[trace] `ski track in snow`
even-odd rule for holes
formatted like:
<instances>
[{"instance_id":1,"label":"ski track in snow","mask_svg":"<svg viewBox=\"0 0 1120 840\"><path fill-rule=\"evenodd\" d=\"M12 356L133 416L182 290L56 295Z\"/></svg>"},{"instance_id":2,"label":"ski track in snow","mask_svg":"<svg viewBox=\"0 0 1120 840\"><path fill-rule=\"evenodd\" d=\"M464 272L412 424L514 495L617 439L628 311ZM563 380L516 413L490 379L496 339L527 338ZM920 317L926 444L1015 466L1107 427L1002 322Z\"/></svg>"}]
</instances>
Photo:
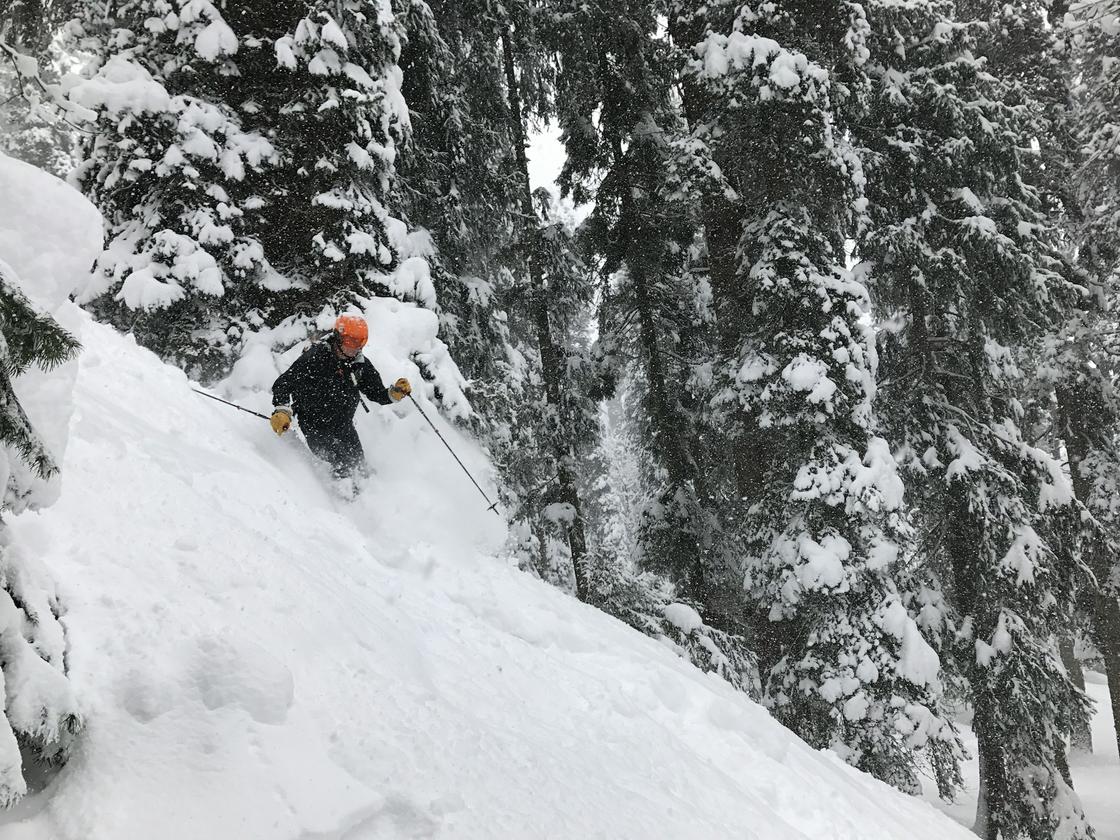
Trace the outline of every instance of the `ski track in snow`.
<instances>
[{"instance_id":1,"label":"ski track in snow","mask_svg":"<svg viewBox=\"0 0 1120 840\"><path fill-rule=\"evenodd\" d=\"M924 802L905 797L799 742L756 705L717 678L697 671L659 644L496 559L504 529L416 413L401 405L356 418L376 476L352 505L332 497L296 436L275 439L265 422L192 394L186 376L87 317L61 501L49 510L12 519L12 537L43 557L62 589L71 648L68 662L89 724L70 762L46 790L26 798L0 825L1 840L376 840L380 838L738 838L742 840L961 840L973 836ZM436 419L472 469L485 474L485 461L475 448Z\"/></svg>"}]
</instances>

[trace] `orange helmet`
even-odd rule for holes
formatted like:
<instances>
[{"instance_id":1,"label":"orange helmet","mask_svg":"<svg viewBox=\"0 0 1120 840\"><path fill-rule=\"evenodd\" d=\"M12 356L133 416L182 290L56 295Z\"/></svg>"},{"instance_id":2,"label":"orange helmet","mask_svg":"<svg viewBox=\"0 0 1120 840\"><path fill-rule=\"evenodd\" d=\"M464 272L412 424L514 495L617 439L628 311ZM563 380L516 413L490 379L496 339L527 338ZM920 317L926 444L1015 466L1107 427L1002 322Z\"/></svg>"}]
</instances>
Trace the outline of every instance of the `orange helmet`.
<instances>
[{"instance_id":1,"label":"orange helmet","mask_svg":"<svg viewBox=\"0 0 1120 840\"><path fill-rule=\"evenodd\" d=\"M341 316L336 320L334 328L340 344L344 349L355 353L367 344L368 336L368 326L363 317L356 315L348 314Z\"/></svg>"}]
</instances>

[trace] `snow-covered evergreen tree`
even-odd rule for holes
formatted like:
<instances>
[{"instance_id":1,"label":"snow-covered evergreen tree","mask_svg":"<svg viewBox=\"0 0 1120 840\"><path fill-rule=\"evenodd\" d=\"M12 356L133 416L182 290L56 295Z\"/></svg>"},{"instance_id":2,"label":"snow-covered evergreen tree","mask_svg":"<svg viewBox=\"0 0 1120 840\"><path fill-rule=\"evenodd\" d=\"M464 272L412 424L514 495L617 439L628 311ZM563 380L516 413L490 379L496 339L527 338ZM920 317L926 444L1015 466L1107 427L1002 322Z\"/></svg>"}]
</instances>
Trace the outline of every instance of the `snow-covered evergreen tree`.
<instances>
[{"instance_id":1,"label":"snow-covered evergreen tree","mask_svg":"<svg viewBox=\"0 0 1120 840\"><path fill-rule=\"evenodd\" d=\"M65 175L71 167L70 150L73 127L66 121L67 111L61 104L63 97L50 51L50 44L60 22L69 12L72 2L56 2L45 4L36 0L9 0L0 6L0 150L9 155L59 175Z\"/></svg>"},{"instance_id":2,"label":"snow-covered evergreen tree","mask_svg":"<svg viewBox=\"0 0 1120 840\"><path fill-rule=\"evenodd\" d=\"M41 102L41 93L32 88L37 84L16 71L15 65L19 58L11 55L0 55L0 148L4 153L61 176L68 172L72 164L68 151L70 144L69 126ZM28 98L40 100L32 104ZM49 84L57 84L56 80L50 80ZM38 80L43 80L41 69Z\"/></svg>"},{"instance_id":3,"label":"snow-covered evergreen tree","mask_svg":"<svg viewBox=\"0 0 1120 840\"><path fill-rule=\"evenodd\" d=\"M851 762L897 784L913 788L917 754L928 748L950 769L943 781L951 782L955 737L942 712L939 660L908 610L904 496L887 441L879 437L873 412L876 366L867 292L861 278L844 270L844 246L863 210L863 171L835 116L847 99L861 95L857 80L836 84L825 66L781 44L801 39L810 22L807 9L738 5L731 29L707 31L689 67L707 104L697 139L706 144L743 221L733 282L713 287L723 353L718 374L725 435L740 452L735 479L742 501L739 516L744 577L758 619L754 626L764 672L764 697L777 716L812 744L836 748ZM854 67L862 60L866 23L857 7L838 4L826 14L814 7L812 25L836 34Z\"/></svg>"},{"instance_id":4,"label":"snow-covered evergreen tree","mask_svg":"<svg viewBox=\"0 0 1120 840\"><path fill-rule=\"evenodd\" d=\"M632 392L624 384L616 397L600 405L598 443L589 457L596 463L585 472L590 476L590 485L585 491L590 519L593 524L593 542L614 555L634 559L640 554L637 524L643 496L641 491L643 463L647 459L633 425Z\"/></svg>"},{"instance_id":5,"label":"snow-covered evergreen tree","mask_svg":"<svg viewBox=\"0 0 1120 840\"><path fill-rule=\"evenodd\" d=\"M516 524L516 531L538 530L537 545L545 565L555 566L556 558L549 548L570 558L575 592L583 600L590 598L587 531L580 495L579 464L593 446L598 417L592 394L588 346L589 308L593 291L592 274L579 255L568 218L558 213L552 196L545 190L531 190L527 153L527 128L531 117L544 114L551 88L548 72L549 55L536 35L532 4L514 3L499 7L499 35L519 206L512 245L514 281L507 306L516 336L519 356L529 361L526 397L517 410L521 417L531 418L532 427L520 429L502 461L507 483L517 501L517 509L530 519Z\"/></svg>"},{"instance_id":6,"label":"snow-covered evergreen tree","mask_svg":"<svg viewBox=\"0 0 1120 840\"><path fill-rule=\"evenodd\" d=\"M982 795L976 830L985 838L1092 836L1058 765L1064 737L1086 703L1060 664L1054 633L1068 626L1074 554L1057 551L1053 540L1071 509L1072 493L1055 457L1033 445L1023 432L1024 401L1033 387L1023 363L1055 319L1066 282L1040 211L1038 190L1028 184L1018 150L1030 144L1030 130L1017 119L1021 110L998 100L1002 89L973 53L969 26L954 21L952 4L933 1L908 4L869 2L866 66L874 92L866 110L848 124L865 162L868 219L857 242L861 276L868 276L881 328L882 382L878 406L894 441L919 529L919 557L944 585L956 630L941 650L967 681L980 750Z\"/></svg>"},{"instance_id":7,"label":"snow-covered evergreen tree","mask_svg":"<svg viewBox=\"0 0 1120 840\"><path fill-rule=\"evenodd\" d=\"M131 0L107 10L95 3L84 6L77 46L93 58L91 77L70 92L74 99L96 112L96 136L86 144L78 181L104 212L112 234L94 281L81 300L165 356L201 365L199 373L213 375L227 368L242 330L377 292L389 292L431 306L435 301L425 265L397 270L406 226L392 215L395 158L409 122L400 89L400 25L385 6L363 0L324 0L296 8L252 3L227 20L219 6L206 0Z\"/></svg>"},{"instance_id":8,"label":"snow-covered evergreen tree","mask_svg":"<svg viewBox=\"0 0 1120 840\"><path fill-rule=\"evenodd\" d=\"M50 317L37 311L20 289L13 269L0 262L0 327L3 337L0 361L0 441L30 465L39 477L48 478L58 472L58 466L28 420L12 387L12 380L33 365L48 370L71 358L78 351L79 343ZM8 495L21 492L4 480ZM10 466L6 474L11 475Z\"/></svg>"},{"instance_id":9,"label":"snow-covered evergreen tree","mask_svg":"<svg viewBox=\"0 0 1120 840\"><path fill-rule=\"evenodd\" d=\"M90 77L71 91L71 98L95 112L95 134L84 141L76 181L104 214L110 235L93 280L79 300L165 357L204 364L212 376L230 357L227 329L247 313L237 302L241 280L254 285L267 272L263 247L255 232L257 211L266 198L244 180L247 171L260 177L264 167L278 162L272 141L243 126L243 107L254 107L250 96L238 101L226 87L243 76L231 59L242 45L214 4L184 4L139 0L109 8L94 2L80 10L77 48L91 56Z\"/></svg>"},{"instance_id":10,"label":"snow-covered evergreen tree","mask_svg":"<svg viewBox=\"0 0 1120 840\"><path fill-rule=\"evenodd\" d=\"M644 505L640 563L670 576L684 598L713 607L724 600L729 581L717 581L707 564L713 521L700 502L709 495L694 449L696 424L683 405L695 401L688 392L689 366L680 362L684 342L696 323L695 286L687 268L695 227L688 197L668 175L675 156L675 143L687 130L673 94L674 65L660 33L659 4L617 3L608 8L560 2L551 5L547 40L558 57L556 113L568 154L560 183L579 203L594 197L594 209L582 228L582 241L596 260L604 283L599 295L599 357L610 365L635 365L633 381L641 383L643 438L656 466ZM607 370L607 377L617 379L619 370Z\"/></svg>"},{"instance_id":11,"label":"snow-covered evergreen tree","mask_svg":"<svg viewBox=\"0 0 1120 840\"><path fill-rule=\"evenodd\" d=\"M1073 45L1081 83L1077 93L1077 113L1078 135L1085 157L1077 182L1081 204L1086 213L1087 241L1084 246L1089 252L1083 256L1101 277L1113 277L1120 271L1120 252L1114 234L1120 227L1120 187L1117 182L1120 171L1120 27L1120 4L1111 0L1077 5L1074 21L1076 36Z\"/></svg>"},{"instance_id":12,"label":"snow-covered evergreen tree","mask_svg":"<svg viewBox=\"0 0 1120 840\"><path fill-rule=\"evenodd\" d=\"M1104 297L1100 286L1089 285L1093 293L1080 298L1045 348L1044 383L1051 388L1057 405L1052 412L1053 437L1062 443L1068 458L1070 477L1077 499L1091 515L1080 518L1079 550L1093 577L1084 583L1078 599L1085 611L1088 634L1102 657L1114 713L1120 713L1120 603L1116 597L1120 582L1120 563L1116 562L1120 519L1120 440L1116 431L1120 417L1120 395L1116 393L1114 371L1115 348L1109 348L1110 314L1114 309L1114 293ZM1091 748L1091 735L1086 722L1074 729L1075 747ZM1120 723L1113 727L1115 738L1120 745ZM1071 641L1076 631L1076 624L1067 631Z\"/></svg>"},{"instance_id":13,"label":"snow-covered evergreen tree","mask_svg":"<svg viewBox=\"0 0 1120 840\"><path fill-rule=\"evenodd\" d=\"M652 570L644 555L652 541L645 532L650 522L664 519L648 507L657 502L657 490L665 484L665 475L649 445L645 397L628 375L619 382L616 396L601 409L601 431L585 472L591 485L581 489L589 528L590 579L591 603L642 632L673 644L678 652L703 671L715 672L739 689L760 698L760 685L757 658L747 638L705 623L696 608L706 606L681 595L668 576Z\"/></svg>"},{"instance_id":14,"label":"snow-covered evergreen tree","mask_svg":"<svg viewBox=\"0 0 1120 840\"><path fill-rule=\"evenodd\" d=\"M514 453L533 451L527 410L536 372L532 328L517 310L524 307L517 281L525 260L516 245L522 209L520 176L514 148L514 134L505 85L505 70L500 38L501 11L491 3L423 2L402 2L399 14L406 36L402 53L403 93L409 106L412 131L399 166L401 194L409 218L424 226L431 234L436 249L431 259L442 335L469 384L475 415L475 429L499 466L504 496L515 508L525 507L527 487L509 469ZM540 556L530 548L523 556Z\"/></svg>"},{"instance_id":15,"label":"snow-covered evergreen tree","mask_svg":"<svg viewBox=\"0 0 1120 840\"><path fill-rule=\"evenodd\" d=\"M553 197L543 190L536 193L538 222L523 233L522 247L531 251L528 268L530 288L525 290L529 305L529 322L517 330L531 329L535 340L529 380L524 387L524 401L517 409L524 425L515 431L512 441L517 445L506 451L505 468L511 489L520 488L521 510L536 520L535 526L543 537L541 561L546 567L572 571L571 587L582 600L591 600L591 561L581 489L581 468L594 446L599 428L593 365L590 356L592 273L580 257L569 222L558 214Z\"/></svg>"},{"instance_id":16,"label":"snow-covered evergreen tree","mask_svg":"<svg viewBox=\"0 0 1120 840\"><path fill-rule=\"evenodd\" d=\"M443 332L465 374L483 387L499 382L509 371L498 369L508 362L504 353L510 342L508 319L501 307L509 294L515 218L520 212L520 189L504 82L498 12L487 3L430 3L406 2L398 13L407 34L401 60L404 95L409 106L412 131L400 165L401 192L410 217L432 232L439 254L433 274L438 294Z\"/></svg>"},{"instance_id":17,"label":"snow-covered evergreen tree","mask_svg":"<svg viewBox=\"0 0 1120 840\"><path fill-rule=\"evenodd\" d=\"M1063 299L1064 313L1032 366L1039 370L1037 393L1024 395L1025 423L1032 440L1041 440L1058 457L1068 453L1071 478L1078 501L1096 507L1096 517L1081 517L1078 530L1054 534L1056 550L1082 552L1097 580L1108 580L1112 552L1107 546L1115 533L1108 507L1092 490L1096 473L1114 474L1117 454L1111 440L1116 434L1117 410L1109 376L1102 373L1112 367L1101 338L1107 336L1108 275L1101 276L1091 242L1085 238L1085 213L1079 193L1082 172L1078 117L1073 94L1074 82L1080 71L1079 50L1072 49L1079 26L1065 26L1062 19L1068 4L1037 0L1015 4L970 0L961 7L972 19L989 21L976 31L976 49L998 90L998 99L1017 108L1021 134L1031 139L1020 158L1025 180L1038 190L1040 207L1049 233L1066 265L1062 272L1074 282ZM1088 607L1088 626L1101 629L1114 626L1113 633L1095 633L1102 650L1112 649L1116 684L1120 690L1120 612L1092 580L1083 579L1076 601ZM1056 630L1066 651L1063 661L1079 689L1085 690L1079 666L1072 654L1074 627ZM1082 720L1071 734L1075 747L1092 743L1087 720Z\"/></svg>"},{"instance_id":18,"label":"snow-covered evergreen tree","mask_svg":"<svg viewBox=\"0 0 1120 840\"><path fill-rule=\"evenodd\" d=\"M1120 190L1117 186L1120 163L1117 144L1120 139L1120 2L1077 4L1070 21L1072 74L1079 79L1072 120L1082 156L1070 182L1074 206L1067 220L1076 248L1084 292L1052 345L1061 432L1068 451L1072 478L1079 499L1091 510L1096 527L1086 540L1086 558L1096 578L1096 590L1090 594L1094 643L1102 653L1113 707L1115 738L1120 746L1120 563L1116 547L1120 534L1120 512L1116 500L1116 477L1120 464L1120 410L1115 389L1117 347L1114 326L1120 279L1120 252L1115 244L1120 233Z\"/></svg>"}]
</instances>

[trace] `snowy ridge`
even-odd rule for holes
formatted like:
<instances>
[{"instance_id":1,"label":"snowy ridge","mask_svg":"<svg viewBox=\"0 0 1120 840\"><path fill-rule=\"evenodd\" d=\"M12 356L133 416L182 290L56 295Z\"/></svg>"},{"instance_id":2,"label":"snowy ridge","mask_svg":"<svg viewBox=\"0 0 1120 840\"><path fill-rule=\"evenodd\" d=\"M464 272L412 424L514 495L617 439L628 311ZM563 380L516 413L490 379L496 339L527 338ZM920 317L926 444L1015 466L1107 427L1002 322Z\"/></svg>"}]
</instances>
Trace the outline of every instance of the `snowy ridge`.
<instances>
[{"instance_id":1,"label":"snowy ridge","mask_svg":"<svg viewBox=\"0 0 1120 840\"><path fill-rule=\"evenodd\" d=\"M357 420L378 474L362 499L348 507L326 493L298 439L276 439L262 421L195 396L186 377L108 328L86 320L62 499L51 509L14 518L12 536L44 557L67 603L71 672L89 726L71 762L44 792L30 796L0 826L3 840L298 838L764 838L768 840L945 840L972 836L925 803L904 796L797 741L743 695L690 667L662 646L495 559L503 535L499 519L485 512L416 413L401 405ZM451 434L473 468L484 466L465 440Z\"/></svg>"}]
</instances>

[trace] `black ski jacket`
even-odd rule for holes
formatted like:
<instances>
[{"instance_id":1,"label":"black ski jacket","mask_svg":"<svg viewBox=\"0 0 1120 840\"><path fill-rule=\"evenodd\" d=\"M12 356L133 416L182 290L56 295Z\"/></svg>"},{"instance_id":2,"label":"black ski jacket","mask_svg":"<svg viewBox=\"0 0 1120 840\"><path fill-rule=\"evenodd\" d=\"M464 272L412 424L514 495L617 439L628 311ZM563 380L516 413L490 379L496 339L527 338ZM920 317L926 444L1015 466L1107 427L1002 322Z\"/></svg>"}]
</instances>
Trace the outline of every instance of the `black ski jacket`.
<instances>
[{"instance_id":1,"label":"black ski jacket","mask_svg":"<svg viewBox=\"0 0 1120 840\"><path fill-rule=\"evenodd\" d=\"M361 357L354 360L340 359L335 353L329 342L317 342L300 356L289 368L277 378L273 386L273 406L290 406L305 428L332 429L351 425L362 393L371 401L384 405L392 402L387 389L382 383L379 373L369 361Z\"/></svg>"}]
</instances>

